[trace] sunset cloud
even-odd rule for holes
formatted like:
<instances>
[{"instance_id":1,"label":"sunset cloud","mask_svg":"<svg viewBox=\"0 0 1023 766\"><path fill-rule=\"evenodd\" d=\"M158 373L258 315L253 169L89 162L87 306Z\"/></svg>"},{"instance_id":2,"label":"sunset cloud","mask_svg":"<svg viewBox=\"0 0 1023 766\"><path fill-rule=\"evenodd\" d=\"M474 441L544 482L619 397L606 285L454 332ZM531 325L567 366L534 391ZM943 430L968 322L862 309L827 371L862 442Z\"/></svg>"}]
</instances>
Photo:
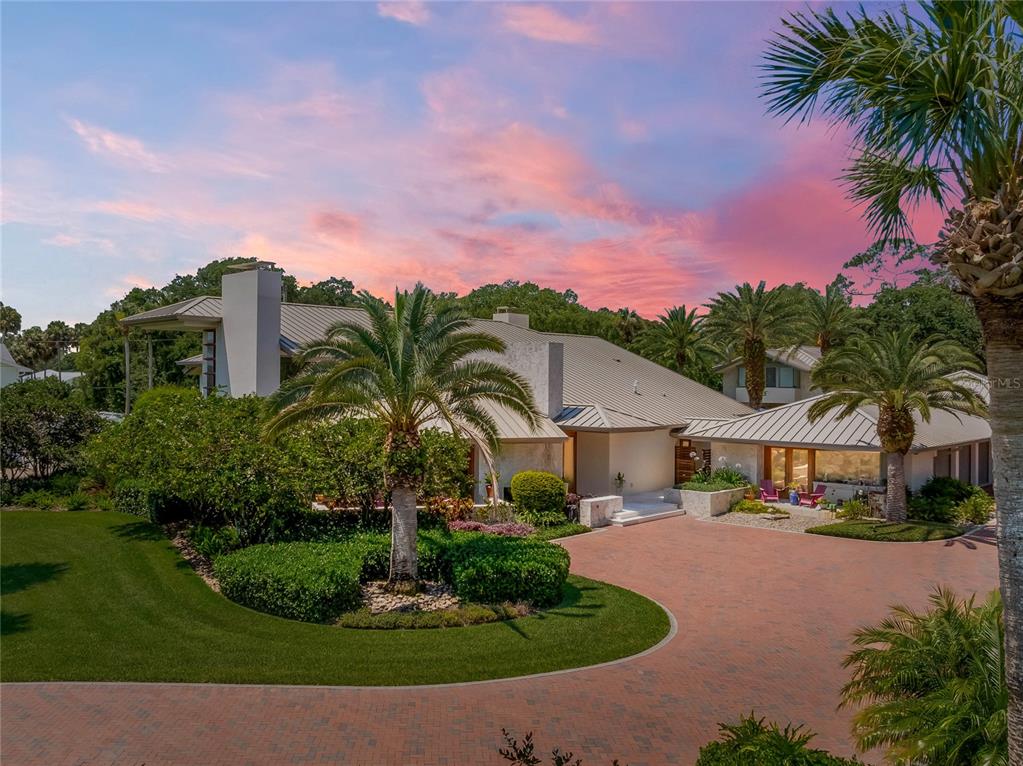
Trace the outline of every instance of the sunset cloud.
<instances>
[{"instance_id":1,"label":"sunset cloud","mask_svg":"<svg viewBox=\"0 0 1023 766\"><path fill-rule=\"evenodd\" d=\"M72 129L83 141L90 152L119 161L131 167L154 173L165 173L171 169L171 164L164 158L148 149L142 140L137 138L85 123L77 119L71 119L69 123Z\"/></svg>"},{"instance_id":2,"label":"sunset cloud","mask_svg":"<svg viewBox=\"0 0 1023 766\"><path fill-rule=\"evenodd\" d=\"M571 45L596 45L599 41L599 34L595 27L566 15L546 5L522 4L511 4L503 7L500 13L503 28L507 30L534 40Z\"/></svg>"},{"instance_id":3,"label":"sunset cloud","mask_svg":"<svg viewBox=\"0 0 1023 766\"><path fill-rule=\"evenodd\" d=\"M430 16L430 12L425 2L421 2L417 0L411 0L407 2L382 2L377 4L377 12L381 17L390 18L406 23L418 26L428 23Z\"/></svg>"}]
</instances>

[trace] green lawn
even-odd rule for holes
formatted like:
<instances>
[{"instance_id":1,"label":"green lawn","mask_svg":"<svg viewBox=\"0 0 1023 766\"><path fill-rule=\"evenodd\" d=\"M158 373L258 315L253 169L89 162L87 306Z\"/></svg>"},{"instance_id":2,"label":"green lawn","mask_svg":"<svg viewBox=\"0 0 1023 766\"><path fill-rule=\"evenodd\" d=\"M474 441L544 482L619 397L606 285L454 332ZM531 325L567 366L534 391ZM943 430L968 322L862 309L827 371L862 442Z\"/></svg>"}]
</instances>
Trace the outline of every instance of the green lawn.
<instances>
[{"instance_id":1,"label":"green lawn","mask_svg":"<svg viewBox=\"0 0 1023 766\"><path fill-rule=\"evenodd\" d=\"M806 529L807 533L855 539L888 542L918 542L947 539L962 534L962 529L952 525L933 522L911 521L903 523L895 523L869 519L844 521Z\"/></svg>"},{"instance_id":2,"label":"green lawn","mask_svg":"<svg viewBox=\"0 0 1023 766\"><path fill-rule=\"evenodd\" d=\"M379 631L354 630L289 621L255 612L232 603L210 590L179 556L158 527L118 513L11 511L0 513L0 548L3 640L0 644L0 678L4 681L53 680L97 680L378 685L420 684L499 678L594 664L634 654L660 641L670 629L667 616L656 604L630 591L578 577L570 577L563 603L543 613L512 621L452 629Z\"/></svg>"}]
</instances>

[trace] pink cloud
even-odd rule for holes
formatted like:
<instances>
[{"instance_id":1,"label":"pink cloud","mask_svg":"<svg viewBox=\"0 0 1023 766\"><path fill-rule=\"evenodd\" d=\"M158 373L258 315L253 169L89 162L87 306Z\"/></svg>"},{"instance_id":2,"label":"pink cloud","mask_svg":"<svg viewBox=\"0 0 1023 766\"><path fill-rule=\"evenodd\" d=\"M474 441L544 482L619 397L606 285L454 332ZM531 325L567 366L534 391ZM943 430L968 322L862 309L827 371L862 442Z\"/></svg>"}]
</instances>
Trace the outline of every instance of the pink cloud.
<instances>
[{"instance_id":1,"label":"pink cloud","mask_svg":"<svg viewBox=\"0 0 1023 766\"><path fill-rule=\"evenodd\" d=\"M153 173L164 173L170 170L171 166L167 159L149 150L142 141L134 137L119 133L97 126L88 124L76 119L71 119L69 123L72 129L85 143L90 152L112 158L134 167Z\"/></svg>"},{"instance_id":2,"label":"pink cloud","mask_svg":"<svg viewBox=\"0 0 1023 766\"><path fill-rule=\"evenodd\" d=\"M410 0L406 2L381 2L377 4L377 12L381 17L390 18L406 23L418 26L425 24L429 21L431 15L426 3L418 0Z\"/></svg>"},{"instance_id":3,"label":"pink cloud","mask_svg":"<svg viewBox=\"0 0 1023 766\"><path fill-rule=\"evenodd\" d=\"M151 222L169 217L167 211L161 206L147 202L132 200L113 200L100 202L92 206L95 211L115 216L142 221Z\"/></svg>"},{"instance_id":4,"label":"pink cloud","mask_svg":"<svg viewBox=\"0 0 1023 766\"><path fill-rule=\"evenodd\" d=\"M564 15L546 5L522 4L512 4L504 7L501 12L501 20L503 28L534 40L572 45L595 45L600 41L597 29L589 24Z\"/></svg>"},{"instance_id":5,"label":"pink cloud","mask_svg":"<svg viewBox=\"0 0 1023 766\"><path fill-rule=\"evenodd\" d=\"M353 214L338 210L324 210L313 213L311 217L311 226L314 232L329 239L342 240L348 240L358 237L362 229L362 222L359 217Z\"/></svg>"}]
</instances>

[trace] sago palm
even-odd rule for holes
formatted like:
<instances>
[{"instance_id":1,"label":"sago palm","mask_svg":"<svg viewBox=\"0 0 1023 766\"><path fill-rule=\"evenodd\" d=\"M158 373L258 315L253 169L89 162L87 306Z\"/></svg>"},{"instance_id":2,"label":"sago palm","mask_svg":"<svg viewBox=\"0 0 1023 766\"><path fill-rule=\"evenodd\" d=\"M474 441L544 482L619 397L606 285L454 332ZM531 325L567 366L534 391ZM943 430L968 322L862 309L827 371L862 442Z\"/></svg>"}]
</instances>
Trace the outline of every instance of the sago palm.
<instances>
[{"instance_id":1,"label":"sago palm","mask_svg":"<svg viewBox=\"0 0 1023 766\"><path fill-rule=\"evenodd\" d=\"M908 232L906 208L926 199L944 207L948 217L934 252L971 298L983 327L990 391L993 467L1001 587L1004 600L1010 698L1011 763L1023 766L1023 31L1023 3L1006 0L946 0L854 12L841 18L831 10L798 12L783 21L785 29L769 43L764 65L765 94L771 113L808 121L817 111L827 122L850 129L854 154L845 176L852 200L866 204L866 220L883 238L898 237Z\"/></svg>"},{"instance_id":2,"label":"sago palm","mask_svg":"<svg viewBox=\"0 0 1023 766\"><path fill-rule=\"evenodd\" d=\"M748 283L737 286L734 293L722 292L708 304L709 311L702 323L707 338L721 347L733 350L742 358L745 367L746 387L751 408L759 409L762 403L766 381L766 351L773 347L783 347L798 342L803 332L804 310L794 291L783 286L768 290L762 280L755 289Z\"/></svg>"},{"instance_id":3,"label":"sago palm","mask_svg":"<svg viewBox=\"0 0 1023 766\"><path fill-rule=\"evenodd\" d=\"M415 589L418 578L416 544L417 532L416 499L425 472L419 432L426 427L443 423L492 454L498 447L498 427L485 405L503 406L535 427L537 414L529 384L522 377L487 356L505 351L505 343L492 335L471 331L469 318L456 307L437 308L433 294L420 284L413 291L396 292L393 309L365 291L359 294L357 304L365 313L365 321L345 320L331 327L325 338L302 349L299 373L273 397L279 413L267 425L271 438L297 423L357 416L379 421L386 431L386 480L392 503L392 533L389 583L393 590Z\"/></svg>"},{"instance_id":4,"label":"sago palm","mask_svg":"<svg viewBox=\"0 0 1023 766\"><path fill-rule=\"evenodd\" d=\"M666 314L658 315L657 321L651 324L640 333L636 342L636 349L644 356L680 373L684 373L688 369L706 367L710 351L702 332L696 308L689 310L684 305L670 308Z\"/></svg>"},{"instance_id":5,"label":"sago palm","mask_svg":"<svg viewBox=\"0 0 1023 766\"><path fill-rule=\"evenodd\" d=\"M868 336L856 336L824 357L811 374L812 384L826 393L810 407L808 414L812 422L837 409L837 419L844 419L864 406L877 408L877 434L887 462L886 515L890 521L904 521L906 517L906 493L904 457L914 444L916 415L928 423L934 410L957 413L986 414L985 401L964 371L979 369L977 357L956 341L932 337L922 341L914 341L914 327L908 326L898 331Z\"/></svg>"},{"instance_id":6,"label":"sago palm","mask_svg":"<svg viewBox=\"0 0 1023 766\"><path fill-rule=\"evenodd\" d=\"M806 320L806 334L820 350L822 355L826 354L836 342L840 342L854 331L857 324L855 315L848 298L837 285L829 284L823 293L812 291L809 295Z\"/></svg>"},{"instance_id":7,"label":"sago palm","mask_svg":"<svg viewBox=\"0 0 1023 766\"><path fill-rule=\"evenodd\" d=\"M893 607L891 615L875 626L860 628L854 635L855 648L844 660L845 667L854 669L852 678L843 689L843 705L862 706L853 717L853 735L861 751L884 747L888 763L910 766L924 763L945 766L1003 766L1008 761L1004 635L1002 602L995 590L982 605L974 605L974 599L960 600L952 592L939 588L930 598L930 610L919 613L904 606Z\"/></svg>"}]
</instances>

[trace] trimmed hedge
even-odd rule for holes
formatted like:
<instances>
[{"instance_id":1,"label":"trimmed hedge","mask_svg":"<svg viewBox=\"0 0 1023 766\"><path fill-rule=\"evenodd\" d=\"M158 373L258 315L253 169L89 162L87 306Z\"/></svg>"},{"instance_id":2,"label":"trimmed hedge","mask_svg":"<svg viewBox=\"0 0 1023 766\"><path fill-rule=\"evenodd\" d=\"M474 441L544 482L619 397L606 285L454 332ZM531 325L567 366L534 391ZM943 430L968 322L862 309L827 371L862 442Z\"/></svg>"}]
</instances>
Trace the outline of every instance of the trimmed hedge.
<instances>
[{"instance_id":1,"label":"trimmed hedge","mask_svg":"<svg viewBox=\"0 0 1023 766\"><path fill-rule=\"evenodd\" d=\"M452 583L458 596L468 601L484 603L520 602L524 601L538 607L551 606L560 602L570 563L569 553L559 546L548 542L484 535L461 541L454 545L451 554Z\"/></svg>"},{"instance_id":2,"label":"trimmed hedge","mask_svg":"<svg viewBox=\"0 0 1023 766\"><path fill-rule=\"evenodd\" d=\"M560 523L566 520L566 503L567 493L564 481L559 477L551 473L539 471L522 471L512 477L510 488L517 512L522 521L537 526L542 526Z\"/></svg>"},{"instance_id":3,"label":"trimmed hedge","mask_svg":"<svg viewBox=\"0 0 1023 766\"><path fill-rule=\"evenodd\" d=\"M360 604L360 576L363 564L363 550L358 546L339 544L285 543L257 545L218 557L214 563L214 572L224 595L231 600L255 610L287 618L311 622L331 622L342 613L358 608Z\"/></svg>"}]
</instances>

